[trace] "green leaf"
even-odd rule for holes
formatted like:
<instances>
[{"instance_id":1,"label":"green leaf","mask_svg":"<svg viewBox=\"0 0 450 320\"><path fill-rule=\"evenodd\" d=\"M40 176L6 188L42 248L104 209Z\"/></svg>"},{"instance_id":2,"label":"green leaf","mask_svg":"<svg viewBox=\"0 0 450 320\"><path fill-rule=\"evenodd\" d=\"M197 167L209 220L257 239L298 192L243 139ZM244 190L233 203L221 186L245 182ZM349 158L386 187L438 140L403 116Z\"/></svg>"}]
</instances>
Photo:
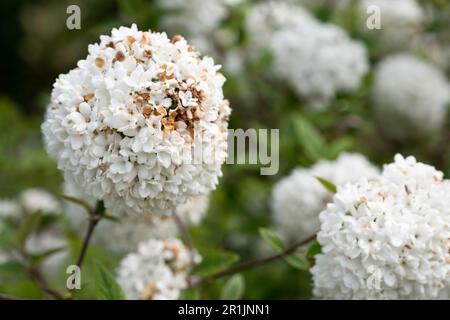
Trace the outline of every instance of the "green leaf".
<instances>
[{"instance_id":1,"label":"green leaf","mask_svg":"<svg viewBox=\"0 0 450 320\"><path fill-rule=\"evenodd\" d=\"M309 268L309 263L305 257L302 257L295 254L290 254L284 258L287 263L293 267L300 270L308 270Z\"/></svg>"},{"instance_id":2,"label":"green leaf","mask_svg":"<svg viewBox=\"0 0 450 320\"><path fill-rule=\"evenodd\" d=\"M24 221L21 224L19 229L17 232L17 237L18 241L21 245L24 244L27 238L34 230L38 228L39 225L42 218L42 213L40 212L36 212L25 217Z\"/></svg>"},{"instance_id":3,"label":"green leaf","mask_svg":"<svg viewBox=\"0 0 450 320\"><path fill-rule=\"evenodd\" d=\"M104 300L126 300L125 295L122 289L116 280L113 274L105 267L100 263L96 263L96 284L97 298Z\"/></svg>"},{"instance_id":4,"label":"green leaf","mask_svg":"<svg viewBox=\"0 0 450 320\"><path fill-rule=\"evenodd\" d=\"M62 247L61 247L50 249L42 253L30 256L34 264L38 264L42 262L42 261L46 259L50 256L59 252L63 251L67 249L68 248L64 246Z\"/></svg>"},{"instance_id":5,"label":"green leaf","mask_svg":"<svg viewBox=\"0 0 450 320\"><path fill-rule=\"evenodd\" d=\"M73 203L83 207L87 212L89 214L93 212L93 208L86 202L80 199L70 196L62 194L59 194L59 196L65 200Z\"/></svg>"},{"instance_id":6,"label":"green leaf","mask_svg":"<svg viewBox=\"0 0 450 320\"><path fill-rule=\"evenodd\" d=\"M102 219L103 218L114 223L116 223L120 224L121 222L119 218L115 216L108 214L107 215L106 213L102 215Z\"/></svg>"},{"instance_id":7,"label":"green leaf","mask_svg":"<svg viewBox=\"0 0 450 320\"><path fill-rule=\"evenodd\" d=\"M190 288L185 290L181 293L180 300L199 300L200 298L199 294L199 290L195 288Z\"/></svg>"},{"instance_id":8,"label":"green leaf","mask_svg":"<svg viewBox=\"0 0 450 320\"><path fill-rule=\"evenodd\" d=\"M317 161L324 157L327 149L326 143L318 130L305 118L298 113L294 114L292 118L295 135L299 143L303 148L305 153L309 160L313 161Z\"/></svg>"},{"instance_id":9,"label":"green leaf","mask_svg":"<svg viewBox=\"0 0 450 320\"><path fill-rule=\"evenodd\" d=\"M204 257L201 264L195 268L193 274L203 277L211 275L221 271L225 269L239 260L238 255L230 252L215 250L209 250L200 254Z\"/></svg>"},{"instance_id":10,"label":"green leaf","mask_svg":"<svg viewBox=\"0 0 450 320\"><path fill-rule=\"evenodd\" d=\"M314 258L314 256L320 253L321 253L321 246L317 240L313 240L308 249L306 255L307 258L312 259Z\"/></svg>"},{"instance_id":11,"label":"green leaf","mask_svg":"<svg viewBox=\"0 0 450 320\"><path fill-rule=\"evenodd\" d=\"M24 265L21 263L20 262L11 260L12 261L7 261L3 263L0 264L0 274L13 274L21 272L23 272L25 269Z\"/></svg>"},{"instance_id":12,"label":"green leaf","mask_svg":"<svg viewBox=\"0 0 450 320\"><path fill-rule=\"evenodd\" d=\"M337 189L336 185L329 181L323 178L316 176L316 178L322 185L326 190L334 194L336 193Z\"/></svg>"},{"instance_id":13,"label":"green leaf","mask_svg":"<svg viewBox=\"0 0 450 320\"><path fill-rule=\"evenodd\" d=\"M284 249L284 244L283 242L275 233L268 229L264 228L259 228L259 232L262 238L274 249L279 252L283 251Z\"/></svg>"},{"instance_id":14,"label":"green leaf","mask_svg":"<svg viewBox=\"0 0 450 320\"><path fill-rule=\"evenodd\" d=\"M221 299L224 300L236 300L241 299L244 293L245 289L245 283L244 278L241 274L237 274L233 276L225 283L225 284L222 290L221 295Z\"/></svg>"}]
</instances>

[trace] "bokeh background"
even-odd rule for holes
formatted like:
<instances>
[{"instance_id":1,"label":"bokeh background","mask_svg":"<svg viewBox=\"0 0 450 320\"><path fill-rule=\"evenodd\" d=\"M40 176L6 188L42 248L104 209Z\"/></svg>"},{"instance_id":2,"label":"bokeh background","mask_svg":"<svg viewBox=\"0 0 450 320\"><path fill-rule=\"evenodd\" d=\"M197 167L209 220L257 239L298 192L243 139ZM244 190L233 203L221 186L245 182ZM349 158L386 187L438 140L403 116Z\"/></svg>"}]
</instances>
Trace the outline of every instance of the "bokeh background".
<instances>
[{"instance_id":1,"label":"bokeh background","mask_svg":"<svg viewBox=\"0 0 450 320\"><path fill-rule=\"evenodd\" d=\"M383 121L377 121L373 111L374 69L381 60L398 52L407 52L436 66L447 78L450 74L450 3L445 0L418 0L423 14L421 20L393 46L379 35L364 28L365 17L358 8L360 1L290 1L310 12L317 20L339 26L352 38L366 47L370 67L355 90L341 92L318 108L310 105L310 101L298 95L290 83L272 71L273 54L268 50L255 45L246 22L253 7L266 1L147 1L143 0L27 1L2 0L0 4L1 71L0 102L0 199L17 199L28 188L41 188L52 193L61 193L62 177L54 162L44 151L40 129L54 80L59 74L67 72L86 56L88 44L96 42L101 34L108 34L113 27L136 23L141 30L167 31L169 35L182 34L204 53L210 55L223 66L222 71L228 79L223 90L233 106L230 128L280 128L280 170L276 176L260 176L259 165L224 165L224 174L217 189L212 195L207 216L201 225L190 229L194 243L200 252L216 249L234 253L244 260L270 253L261 240L258 231L260 227L272 227L271 197L273 185L297 166L309 167L321 159L335 159L342 151L363 153L372 163L379 165L391 161L395 153L416 156L419 160L434 165L447 175L450 171L449 119L445 119L443 127L428 134L416 135L413 128L405 138L383 132ZM307 299L311 297L311 283L308 271L296 270L281 260L244 273L246 286L243 298ZM0 293L32 298L43 298L43 292L19 265L9 264L0 269ZM88 257L87 265L98 259L113 270L119 260L99 246L94 246ZM81 8L81 30L66 29L66 7L75 3ZM198 296L209 299L220 297L223 280L203 286ZM63 231L69 239L70 254L65 258L73 262L80 245L80 238L66 226ZM50 274L49 281L56 287L63 288L65 284L65 267ZM94 298L90 284L91 274L82 280L86 288L79 297ZM5 235L0 233L0 245L10 247ZM58 215L55 220L65 226L64 215Z\"/></svg>"}]
</instances>

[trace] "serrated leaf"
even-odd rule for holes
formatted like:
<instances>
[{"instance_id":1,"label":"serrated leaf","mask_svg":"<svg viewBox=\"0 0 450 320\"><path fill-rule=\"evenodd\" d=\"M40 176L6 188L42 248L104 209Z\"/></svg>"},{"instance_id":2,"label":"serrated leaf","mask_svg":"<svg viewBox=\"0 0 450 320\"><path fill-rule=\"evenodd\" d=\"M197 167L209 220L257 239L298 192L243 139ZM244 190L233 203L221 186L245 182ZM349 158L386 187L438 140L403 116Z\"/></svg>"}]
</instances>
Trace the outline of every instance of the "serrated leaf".
<instances>
[{"instance_id":1,"label":"serrated leaf","mask_svg":"<svg viewBox=\"0 0 450 320\"><path fill-rule=\"evenodd\" d=\"M237 274L233 276L232 276L225 284L222 290L221 295L221 299L224 300L236 300L241 299L244 293L245 289L245 282L244 278L241 274Z\"/></svg>"},{"instance_id":2,"label":"serrated leaf","mask_svg":"<svg viewBox=\"0 0 450 320\"><path fill-rule=\"evenodd\" d=\"M96 263L96 284L97 298L104 300L126 300L125 295L121 287L117 282L113 274L105 267L100 263Z\"/></svg>"},{"instance_id":3,"label":"serrated leaf","mask_svg":"<svg viewBox=\"0 0 450 320\"><path fill-rule=\"evenodd\" d=\"M42 213L40 212L36 212L25 217L24 221L22 222L18 231L17 232L17 239L20 244L24 244L27 238L33 231L33 230L37 229L39 225L42 218Z\"/></svg>"},{"instance_id":4,"label":"serrated leaf","mask_svg":"<svg viewBox=\"0 0 450 320\"><path fill-rule=\"evenodd\" d=\"M264 228L259 228L259 232L261 236L265 241L267 243L274 249L279 252L283 251L284 249L284 244L282 240L272 231L268 229Z\"/></svg>"},{"instance_id":5,"label":"serrated leaf","mask_svg":"<svg viewBox=\"0 0 450 320\"><path fill-rule=\"evenodd\" d=\"M203 277L209 276L221 271L225 269L239 260L239 258L236 254L224 251L213 250L206 253L202 253L203 259L200 265L195 268L193 274Z\"/></svg>"},{"instance_id":6,"label":"serrated leaf","mask_svg":"<svg viewBox=\"0 0 450 320\"><path fill-rule=\"evenodd\" d=\"M317 240L313 240L308 249L306 255L307 258L312 259L314 258L314 256L320 253L321 253L321 246Z\"/></svg>"},{"instance_id":7,"label":"serrated leaf","mask_svg":"<svg viewBox=\"0 0 450 320\"><path fill-rule=\"evenodd\" d=\"M309 268L309 264L307 260L303 257L301 257L295 254L290 254L284 258L287 263L293 267L300 270L308 270Z\"/></svg>"},{"instance_id":8,"label":"serrated leaf","mask_svg":"<svg viewBox=\"0 0 450 320\"><path fill-rule=\"evenodd\" d=\"M329 181L323 178L316 176L316 178L322 185L326 190L334 194L337 192L337 188L336 185Z\"/></svg>"},{"instance_id":9,"label":"serrated leaf","mask_svg":"<svg viewBox=\"0 0 450 320\"><path fill-rule=\"evenodd\" d=\"M17 273L22 272L26 269L25 268L23 264L17 261L11 260L12 261L7 261L3 263L0 264L0 274L13 274Z\"/></svg>"}]
</instances>

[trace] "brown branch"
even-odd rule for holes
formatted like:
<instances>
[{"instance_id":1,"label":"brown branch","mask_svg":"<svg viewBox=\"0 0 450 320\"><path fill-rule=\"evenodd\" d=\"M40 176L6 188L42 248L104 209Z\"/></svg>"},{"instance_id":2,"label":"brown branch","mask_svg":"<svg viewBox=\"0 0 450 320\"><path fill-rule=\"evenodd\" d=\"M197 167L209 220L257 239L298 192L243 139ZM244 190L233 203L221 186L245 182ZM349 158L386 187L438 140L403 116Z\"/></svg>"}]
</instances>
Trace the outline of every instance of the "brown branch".
<instances>
[{"instance_id":1,"label":"brown branch","mask_svg":"<svg viewBox=\"0 0 450 320\"><path fill-rule=\"evenodd\" d=\"M101 218L101 216L100 216L95 215L90 217L89 222L88 229L86 233L80 253L77 262L77 266L81 269L83 262L87 252L88 247L94 231L97 225Z\"/></svg>"},{"instance_id":2,"label":"brown branch","mask_svg":"<svg viewBox=\"0 0 450 320\"><path fill-rule=\"evenodd\" d=\"M63 295L56 290L51 288L49 286L47 281L40 271L38 267L31 267L28 269L28 273L30 276L36 283L43 292L49 297L58 300L62 300L64 299Z\"/></svg>"},{"instance_id":3,"label":"brown branch","mask_svg":"<svg viewBox=\"0 0 450 320\"><path fill-rule=\"evenodd\" d=\"M276 260L287 256L292 253L297 249L302 246L310 242L316 238L316 234L313 235L296 243L295 243L288 247L283 251L269 256L245 262L225 270L219 272L203 279L194 278L190 285L198 285L206 281L218 279L227 276L234 274L256 267L258 267Z\"/></svg>"}]
</instances>

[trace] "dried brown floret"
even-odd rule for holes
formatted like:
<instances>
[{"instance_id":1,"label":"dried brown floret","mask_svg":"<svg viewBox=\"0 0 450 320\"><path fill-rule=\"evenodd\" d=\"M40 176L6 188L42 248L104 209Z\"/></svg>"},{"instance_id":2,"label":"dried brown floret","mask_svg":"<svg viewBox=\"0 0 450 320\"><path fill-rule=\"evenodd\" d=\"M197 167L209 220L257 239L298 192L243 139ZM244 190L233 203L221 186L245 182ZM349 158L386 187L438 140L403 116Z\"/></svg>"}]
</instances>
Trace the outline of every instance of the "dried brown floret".
<instances>
[{"instance_id":1,"label":"dried brown floret","mask_svg":"<svg viewBox=\"0 0 450 320\"><path fill-rule=\"evenodd\" d=\"M103 68L103 67L105 64L105 60L103 58L99 57L98 56L95 60L95 65L99 68Z\"/></svg>"}]
</instances>

